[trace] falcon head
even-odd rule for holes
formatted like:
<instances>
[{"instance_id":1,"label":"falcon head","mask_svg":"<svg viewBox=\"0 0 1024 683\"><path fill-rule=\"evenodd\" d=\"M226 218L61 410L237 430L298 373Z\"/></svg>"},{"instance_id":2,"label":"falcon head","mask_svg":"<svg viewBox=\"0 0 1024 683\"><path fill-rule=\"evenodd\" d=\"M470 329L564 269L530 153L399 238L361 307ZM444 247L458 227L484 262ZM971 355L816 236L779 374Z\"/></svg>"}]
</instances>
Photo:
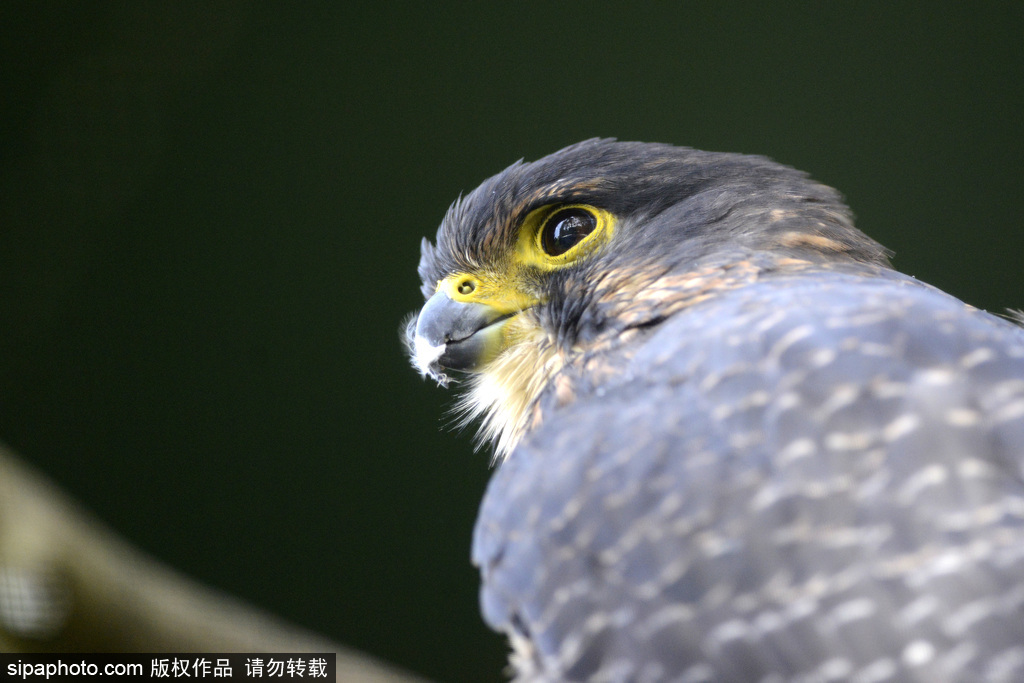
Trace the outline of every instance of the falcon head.
<instances>
[{"instance_id":1,"label":"falcon head","mask_svg":"<svg viewBox=\"0 0 1024 683\"><path fill-rule=\"evenodd\" d=\"M497 457L505 457L524 433L542 420L537 399L549 388L564 402L572 399L570 385L559 386L557 375L643 333L667 318L722 292L765 277L813 268L887 270L887 250L853 227L850 213L837 191L809 179L806 174L762 157L707 152L668 145L592 139L566 148L535 162L514 164L450 206L433 244L424 238L419 269L426 305L406 324L405 335L412 362L421 373L446 385L453 371L468 381L461 405L467 420L482 417L481 439L494 442Z\"/></svg>"}]
</instances>

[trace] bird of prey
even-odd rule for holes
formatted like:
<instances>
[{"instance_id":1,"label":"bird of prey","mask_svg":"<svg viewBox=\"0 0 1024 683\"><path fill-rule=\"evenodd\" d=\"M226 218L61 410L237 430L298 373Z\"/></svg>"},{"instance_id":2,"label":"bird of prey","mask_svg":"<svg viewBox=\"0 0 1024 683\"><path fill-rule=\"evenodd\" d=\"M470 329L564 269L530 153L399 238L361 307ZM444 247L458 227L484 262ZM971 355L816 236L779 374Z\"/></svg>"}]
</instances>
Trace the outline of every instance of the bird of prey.
<instances>
[{"instance_id":1,"label":"bird of prey","mask_svg":"<svg viewBox=\"0 0 1024 683\"><path fill-rule=\"evenodd\" d=\"M533 162L514 164L451 206L432 244L424 239L419 271L426 303L405 329L413 365L444 385L452 375L465 387L460 406L494 448L497 465L476 523L472 555L482 574L481 603L485 620L511 640L513 674L522 681L886 682L1024 681L1024 329L892 269L887 250L854 227L850 211L836 191L767 158L595 138Z\"/></svg>"}]
</instances>

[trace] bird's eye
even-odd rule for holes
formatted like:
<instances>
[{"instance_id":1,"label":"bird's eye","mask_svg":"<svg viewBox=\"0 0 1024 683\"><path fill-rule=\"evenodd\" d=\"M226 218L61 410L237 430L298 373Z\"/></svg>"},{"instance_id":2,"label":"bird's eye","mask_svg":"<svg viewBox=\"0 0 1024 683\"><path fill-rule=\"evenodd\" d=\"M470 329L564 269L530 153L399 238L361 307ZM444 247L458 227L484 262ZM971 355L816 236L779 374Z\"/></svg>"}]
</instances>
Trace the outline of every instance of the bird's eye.
<instances>
[{"instance_id":1,"label":"bird's eye","mask_svg":"<svg viewBox=\"0 0 1024 683\"><path fill-rule=\"evenodd\" d=\"M557 211L548 218L541 231L541 245L545 253L551 256L558 256L566 252L580 242L595 230L597 226L597 219L595 215L586 209L573 207Z\"/></svg>"},{"instance_id":2,"label":"bird's eye","mask_svg":"<svg viewBox=\"0 0 1024 683\"><path fill-rule=\"evenodd\" d=\"M616 216L603 208L587 204L549 204L535 209L525 216L520 224L515 256L524 264L543 271L553 270L567 266L589 257L609 243L617 222Z\"/></svg>"}]
</instances>

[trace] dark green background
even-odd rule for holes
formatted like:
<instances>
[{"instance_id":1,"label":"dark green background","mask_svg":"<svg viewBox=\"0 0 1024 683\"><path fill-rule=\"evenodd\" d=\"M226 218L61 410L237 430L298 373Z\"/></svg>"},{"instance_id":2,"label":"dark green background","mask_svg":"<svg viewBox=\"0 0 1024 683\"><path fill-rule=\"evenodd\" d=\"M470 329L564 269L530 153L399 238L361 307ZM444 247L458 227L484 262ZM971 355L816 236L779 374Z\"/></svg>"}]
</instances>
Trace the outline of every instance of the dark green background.
<instances>
[{"instance_id":1,"label":"dark green background","mask_svg":"<svg viewBox=\"0 0 1024 683\"><path fill-rule=\"evenodd\" d=\"M878 5L670 4L629 9L580 3L524 9L522 5L388 8L331 1L274 5L238 3L2 3L0 24L0 435L129 539L177 568L337 639L441 680L497 680L505 646L477 617L477 574L468 561L472 522L488 476L488 454L473 454L469 438L443 429L449 396L418 378L405 361L397 332L402 316L420 304L415 268L420 236L432 235L450 201L517 158L533 159L585 137L610 136L763 154L804 169L846 193L863 229L895 250L898 267L991 311L1024 304L1024 223L1021 219L1024 61L1022 5L920 4L917 10Z\"/></svg>"}]
</instances>

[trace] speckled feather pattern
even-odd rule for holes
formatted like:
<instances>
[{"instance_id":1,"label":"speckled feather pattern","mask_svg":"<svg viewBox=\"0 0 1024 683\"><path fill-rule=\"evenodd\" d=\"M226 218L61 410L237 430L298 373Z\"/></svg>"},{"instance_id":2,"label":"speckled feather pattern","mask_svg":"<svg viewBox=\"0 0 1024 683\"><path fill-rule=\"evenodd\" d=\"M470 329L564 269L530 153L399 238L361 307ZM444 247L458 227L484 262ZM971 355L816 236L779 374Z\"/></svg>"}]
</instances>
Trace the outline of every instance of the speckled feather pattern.
<instances>
[{"instance_id":1,"label":"speckled feather pattern","mask_svg":"<svg viewBox=\"0 0 1024 683\"><path fill-rule=\"evenodd\" d=\"M474 559L484 574L482 602L487 620L523 644L516 660L523 680L752 681L1024 681L1024 330L907 278L877 278L820 272L742 287L676 316L620 352L625 360L596 384L577 379L577 399L560 408L552 395L542 428L529 435L491 481L476 529Z\"/></svg>"},{"instance_id":2,"label":"speckled feather pattern","mask_svg":"<svg viewBox=\"0 0 1024 683\"><path fill-rule=\"evenodd\" d=\"M500 462L485 496L474 535L473 558L482 573L481 603L487 622L510 637L514 676L521 681L660 681L732 683L916 682L940 683L1024 681L1024 330L891 269L887 250L856 229L839 193L769 159L664 146L591 139L532 163L516 163L452 205L433 244L425 241L419 270L427 298L450 273L500 267L514 244L522 217L540 205L582 202L610 211L618 219L613 239L589 257L557 271L524 276L541 301L521 319L533 325L529 344L507 350L516 370L499 355L485 380L502 386L479 399L479 376L463 400L485 417L483 434L497 443Z\"/></svg>"}]
</instances>

